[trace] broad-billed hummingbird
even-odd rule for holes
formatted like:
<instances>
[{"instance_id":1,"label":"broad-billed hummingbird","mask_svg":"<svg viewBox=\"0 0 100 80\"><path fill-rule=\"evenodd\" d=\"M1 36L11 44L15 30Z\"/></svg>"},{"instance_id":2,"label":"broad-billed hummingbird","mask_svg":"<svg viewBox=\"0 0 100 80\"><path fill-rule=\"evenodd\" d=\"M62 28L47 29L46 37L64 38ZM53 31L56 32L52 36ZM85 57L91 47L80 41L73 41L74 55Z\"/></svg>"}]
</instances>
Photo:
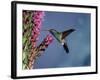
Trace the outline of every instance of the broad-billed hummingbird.
<instances>
[{"instance_id":1,"label":"broad-billed hummingbird","mask_svg":"<svg viewBox=\"0 0 100 80\"><path fill-rule=\"evenodd\" d=\"M44 31L48 31L56 38L58 42L62 44L66 52L69 53L69 51L66 41L65 43L65 38L71 33L76 30L74 29L72 29L66 30L62 32L58 32L58 31L54 29L50 29L48 30L42 30Z\"/></svg>"}]
</instances>

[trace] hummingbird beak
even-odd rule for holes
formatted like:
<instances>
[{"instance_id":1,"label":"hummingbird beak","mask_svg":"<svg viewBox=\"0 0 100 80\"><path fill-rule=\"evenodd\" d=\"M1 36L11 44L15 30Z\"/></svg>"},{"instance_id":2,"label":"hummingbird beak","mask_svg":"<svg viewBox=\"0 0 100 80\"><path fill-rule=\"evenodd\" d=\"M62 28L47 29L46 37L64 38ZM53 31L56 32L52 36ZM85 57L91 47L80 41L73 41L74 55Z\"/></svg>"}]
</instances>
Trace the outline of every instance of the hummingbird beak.
<instances>
[{"instance_id":1,"label":"hummingbird beak","mask_svg":"<svg viewBox=\"0 0 100 80\"><path fill-rule=\"evenodd\" d=\"M49 30L40 30L43 31L51 31Z\"/></svg>"}]
</instances>

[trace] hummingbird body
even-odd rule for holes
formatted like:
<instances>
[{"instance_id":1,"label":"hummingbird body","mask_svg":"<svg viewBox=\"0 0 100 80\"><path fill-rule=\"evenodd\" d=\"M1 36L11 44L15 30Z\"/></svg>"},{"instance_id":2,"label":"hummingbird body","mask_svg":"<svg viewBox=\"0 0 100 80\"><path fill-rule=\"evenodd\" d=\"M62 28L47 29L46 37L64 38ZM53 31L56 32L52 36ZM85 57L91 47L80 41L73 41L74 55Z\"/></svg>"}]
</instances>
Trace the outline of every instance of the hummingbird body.
<instances>
[{"instance_id":1,"label":"hummingbird body","mask_svg":"<svg viewBox=\"0 0 100 80\"><path fill-rule=\"evenodd\" d=\"M61 39L62 35L61 32L57 32L56 30L50 30L50 32L61 44Z\"/></svg>"},{"instance_id":2,"label":"hummingbird body","mask_svg":"<svg viewBox=\"0 0 100 80\"><path fill-rule=\"evenodd\" d=\"M62 44L66 52L69 53L69 51L66 41L65 43L65 38L71 33L76 30L72 29L70 29L62 32L58 32L58 31L54 29L49 29L51 30L46 30L48 31L56 38L58 42Z\"/></svg>"}]
</instances>

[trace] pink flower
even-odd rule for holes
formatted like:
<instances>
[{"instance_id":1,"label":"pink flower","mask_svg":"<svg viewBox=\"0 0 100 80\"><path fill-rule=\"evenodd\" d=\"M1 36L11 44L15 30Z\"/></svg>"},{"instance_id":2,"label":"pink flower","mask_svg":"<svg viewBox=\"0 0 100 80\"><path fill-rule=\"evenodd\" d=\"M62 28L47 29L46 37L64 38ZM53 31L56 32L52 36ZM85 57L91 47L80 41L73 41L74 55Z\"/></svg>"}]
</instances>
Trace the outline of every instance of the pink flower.
<instances>
[{"instance_id":1,"label":"pink flower","mask_svg":"<svg viewBox=\"0 0 100 80\"><path fill-rule=\"evenodd\" d=\"M32 41L31 39L32 43L34 43L35 43L35 44L33 44L33 48L34 47L36 47L36 44L37 39L38 41L38 36L39 36L42 22L42 20L44 16L44 12L42 11L33 11L33 17L32 15L33 23L32 36L31 34L32 38L31 37Z\"/></svg>"},{"instance_id":2,"label":"pink flower","mask_svg":"<svg viewBox=\"0 0 100 80\"><path fill-rule=\"evenodd\" d=\"M53 41L53 40L52 36L48 34L44 40L45 44L48 45Z\"/></svg>"},{"instance_id":3,"label":"pink flower","mask_svg":"<svg viewBox=\"0 0 100 80\"><path fill-rule=\"evenodd\" d=\"M44 14L44 12L42 11L37 11L39 12L35 11L34 14L35 15L37 15L35 17L39 18L37 17L42 18L43 18Z\"/></svg>"},{"instance_id":4,"label":"pink flower","mask_svg":"<svg viewBox=\"0 0 100 80\"><path fill-rule=\"evenodd\" d=\"M45 51L45 50L50 44L53 40L53 37L51 35L47 35L42 42L37 48L37 49L41 52ZM40 54L41 54L42 53L40 53Z\"/></svg>"}]
</instances>

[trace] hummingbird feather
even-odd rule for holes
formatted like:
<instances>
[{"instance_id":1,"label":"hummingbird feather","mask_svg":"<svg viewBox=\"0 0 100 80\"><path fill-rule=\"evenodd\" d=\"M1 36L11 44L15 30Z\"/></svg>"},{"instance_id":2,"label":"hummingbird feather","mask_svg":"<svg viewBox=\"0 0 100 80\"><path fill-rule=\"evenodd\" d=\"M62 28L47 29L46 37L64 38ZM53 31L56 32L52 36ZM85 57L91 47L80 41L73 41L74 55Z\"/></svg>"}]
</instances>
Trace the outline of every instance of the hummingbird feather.
<instances>
[{"instance_id":1,"label":"hummingbird feather","mask_svg":"<svg viewBox=\"0 0 100 80\"><path fill-rule=\"evenodd\" d=\"M70 30L63 31L62 34L62 39L65 39L68 35L74 31L76 30L74 29L68 29Z\"/></svg>"},{"instance_id":2,"label":"hummingbird feather","mask_svg":"<svg viewBox=\"0 0 100 80\"><path fill-rule=\"evenodd\" d=\"M60 43L61 41L61 35L62 37L61 33L56 31L57 30L53 30L49 32L59 41Z\"/></svg>"}]
</instances>

